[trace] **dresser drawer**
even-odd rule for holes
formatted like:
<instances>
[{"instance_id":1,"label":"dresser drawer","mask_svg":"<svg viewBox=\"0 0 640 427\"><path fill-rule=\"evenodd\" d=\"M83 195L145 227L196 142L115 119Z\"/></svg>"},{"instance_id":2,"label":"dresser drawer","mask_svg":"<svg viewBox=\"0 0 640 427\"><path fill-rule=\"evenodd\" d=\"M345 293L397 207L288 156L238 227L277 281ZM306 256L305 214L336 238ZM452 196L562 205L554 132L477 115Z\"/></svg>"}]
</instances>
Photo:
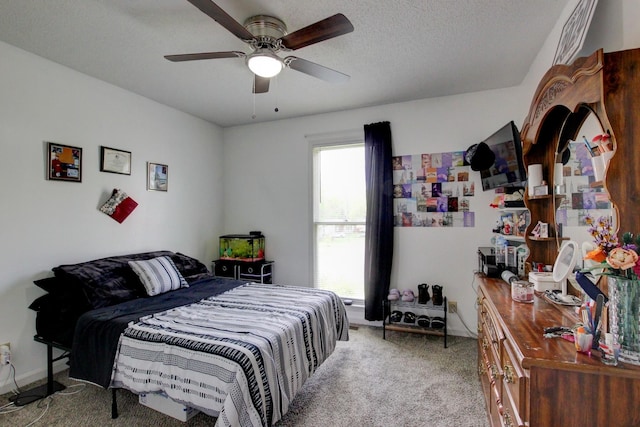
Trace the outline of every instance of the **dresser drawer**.
<instances>
[{"instance_id":1,"label":"dresser drawer","mask_svg":"<svg viewBox=\"0 0 640 427\"><path fill-rule=\"evenodd\" d=\"M215 276L231 278L236 278L236 263L232 261L219 260L214 262L214 272Z\"/></svg>"},{"instance_id":2,"label":"dresser drawer","mask_svg":"<svg viewBox=\"0 0 640 427\"><path fill-rule=\"evenodd\" d=\"M492 426L500 426L502 423L501 419L504 410L502 403L502 387L501 374L497 357L493 352L493 347L487 342L485 337L486 344L479 343L478 371L485 396L487 407L488 415Z\"/></svg>"},{"instance_id":3,"label":"dresser drawer","mask_svg":"<svg viewBox=\"0 0 640 427\"><path fill-rule=\"evenodd\" d=\"M496 354L500 355L501 351L501 344L504 338L504 335L493 315L489 309L488 311L486 304L482 304L480 312L480 317L482 332L489 344L493 347Z\"/></svg>"},{"instance_id":4,"label":"dresser drawer","mask_svg":"<svg viewBox=\"0 0 640 427\"><path fill-rule=\"evenodd\" d=\"M514 408L522 420L528 420L527 413L527 400L528 380L525 371L521 366L514 350L513 346L509 340L504 340L502 348L501 361L503 376L503 381L505 392L509 394Z\"/></svg>"},{"instance_id":5,"label":"dresser drawer","mask_svg":"<svg viewBox=\"0 0 640 427\"><path fill-rule=\"evenodd\" d=\"M248 280L261 283L270 284L272 283L272 269L273 263L269 262L259 262L255 263L246 263L238 265L238 279L243 280Z\"/></svg>"},{"instance_id":6,"label":"dresser drawer","mask_svg":"<svg viewBox=\"0 0 640 427\"><path fill-rule=\"evenodd\" d=\"M518 411L516 408L514 403L511 399L509 394L505 391L502 397L501 425L505 427L525 427L525 424L520 416Z\"/></svg>"}]
</instances>

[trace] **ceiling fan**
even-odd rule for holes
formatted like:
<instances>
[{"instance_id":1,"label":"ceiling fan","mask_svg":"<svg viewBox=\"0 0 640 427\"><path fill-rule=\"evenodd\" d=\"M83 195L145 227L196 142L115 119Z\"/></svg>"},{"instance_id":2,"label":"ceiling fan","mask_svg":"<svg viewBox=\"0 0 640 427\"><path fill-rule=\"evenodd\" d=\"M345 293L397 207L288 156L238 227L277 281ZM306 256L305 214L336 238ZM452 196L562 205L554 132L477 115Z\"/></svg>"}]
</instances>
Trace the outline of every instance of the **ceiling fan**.
<instances>
[{"instance_id":1,"label":"ceiling fan","mask_svg":"<svg viewBox=\"0 0 640 427\"><path fill-rule=\"evenodd\" d=\"M280 19L266 15L258 15L248 18L242 26L211 0L187 0L241 40L250 45L252 52L248 54L238 51L229 51L166 55L166 59L176 62L196 60L227 58L245 58L247 65L255 75L253 93L266 93L269 89L270 78L276 76L285 66L292 69L329 82L336 83L348 81L350 77L345 74L312 62L293 56L288 56L283 59L276 54L280 51L292 51L351 32L355 29L350 21L342 14L336 14L294 32L288 34L286 26Z\"/></svg>"}]
</instances>

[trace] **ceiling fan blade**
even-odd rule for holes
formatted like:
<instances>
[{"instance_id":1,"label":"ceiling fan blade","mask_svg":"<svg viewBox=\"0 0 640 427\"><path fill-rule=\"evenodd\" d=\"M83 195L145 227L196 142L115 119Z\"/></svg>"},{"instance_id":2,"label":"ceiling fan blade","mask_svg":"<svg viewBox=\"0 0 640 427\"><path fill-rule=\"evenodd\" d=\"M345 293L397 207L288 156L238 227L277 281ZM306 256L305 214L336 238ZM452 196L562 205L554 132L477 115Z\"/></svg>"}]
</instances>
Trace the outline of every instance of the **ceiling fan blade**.
<instances>
[{"instance_id":1,"label":"ceiling fan blade","mask_svg":"<svg viewBox=\"0 0 640 427\"><path fill-rule=\"evenodd\" d=\"M168 60L174 62L211 59L228 58L245 57L245 53L237 51L224 51L222 52L211 52L201 53L181 54L169 55L163 56Z\"/></svg>"},{"instance_id":2,"label":"ceiling fan blade","mask_svg":"<svg viewBox=\"0 0 640 427\"><path fill-rule=\"evenodd\" d=\"M255 39L254 35L250 33L247 29L235 20L216 4L210 0L188 0L188 1L217 22L241 40L247 42Z\"/></svg>"},{"instance_id":3,"label":"ceiling fan blade","mask_svg":"<svg viewBox=\"0 0 640 427\"><path fill-rule=\"evenodd\" d=\"M350 76L340 72L303 59L292 56L289 56L284 59L285 64L290 68L321 79L331 83L342 83L347 82L350 78Z\"/></svg>"},{"instance_id":4,"label":"ceiling fan blade","mask_svg":"<svg viewBox=\"0 0 640 427\"><path fill-rule=\"evenodd\" d=\"M269 90L270 79L255 75L254 82L253 93L267 93Z\"/></svg>"},{"instance_id":5,"label":"ceiling fan blade","mask_svg":"<svg viewBox=\"0 0 640 427\"><path fill-rule=\"evenodd\" d=\"M354 28L350 21L342 14L337 14L303 28L288 34L280 39L284 47L291 50L295 50L316 43L352 32Z\"/></svg>"}]
</instances>

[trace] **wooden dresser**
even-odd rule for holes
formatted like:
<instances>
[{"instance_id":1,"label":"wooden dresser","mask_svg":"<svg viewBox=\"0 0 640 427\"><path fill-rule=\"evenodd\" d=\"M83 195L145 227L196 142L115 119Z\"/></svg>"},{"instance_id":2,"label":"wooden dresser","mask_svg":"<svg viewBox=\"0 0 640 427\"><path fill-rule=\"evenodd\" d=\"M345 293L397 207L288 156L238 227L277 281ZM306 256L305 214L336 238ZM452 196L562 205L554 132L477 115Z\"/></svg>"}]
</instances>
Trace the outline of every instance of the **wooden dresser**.
<instances>
[{"instance_id":1,"label":"wooden dresser","mask_svg":"<svg viewBox=\"0 0 640 427\"><path fill-rule=\"evenodd\" d=\"M528 426L532 427L561 426L640 426L640 367L620 364L616 367L603 365L596 350L590 356L576 352L573 343L560 338L543 338L543 328L554 326L571 326L578 322L578 317L573 313L573 309L554 305L536 296L533 304L515 302L511 298L510 288L503 280L489 278L479 275L478 310L478 370L485 397L488 415L492 426Z\"/></svg>"}]
</instances>

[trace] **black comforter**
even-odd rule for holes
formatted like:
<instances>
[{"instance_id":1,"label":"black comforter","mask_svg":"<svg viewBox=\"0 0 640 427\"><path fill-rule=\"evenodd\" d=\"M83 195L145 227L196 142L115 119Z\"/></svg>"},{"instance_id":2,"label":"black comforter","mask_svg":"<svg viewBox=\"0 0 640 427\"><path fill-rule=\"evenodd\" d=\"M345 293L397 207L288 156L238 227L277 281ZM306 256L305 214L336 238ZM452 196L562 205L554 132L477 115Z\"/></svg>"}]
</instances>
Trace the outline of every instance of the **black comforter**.
<instances>
[{"instance_id":1,"label":"black comforter","mask_svg":"<svg viewBox=\"0 0 640 427\"><path fill-rule=\"evenodd\" d=\"M184 288L152 297L140 298L115 305L92 310L82 315L77 322L70 359L70 378L86 381L108 388L110 383L114 360L120 335L131 321L135 321L144 316L199 301L207 297L217 295L245 283L241 281L214 277L197 281L191 284L188 288Z\"/></svg>"}]
</instances>

